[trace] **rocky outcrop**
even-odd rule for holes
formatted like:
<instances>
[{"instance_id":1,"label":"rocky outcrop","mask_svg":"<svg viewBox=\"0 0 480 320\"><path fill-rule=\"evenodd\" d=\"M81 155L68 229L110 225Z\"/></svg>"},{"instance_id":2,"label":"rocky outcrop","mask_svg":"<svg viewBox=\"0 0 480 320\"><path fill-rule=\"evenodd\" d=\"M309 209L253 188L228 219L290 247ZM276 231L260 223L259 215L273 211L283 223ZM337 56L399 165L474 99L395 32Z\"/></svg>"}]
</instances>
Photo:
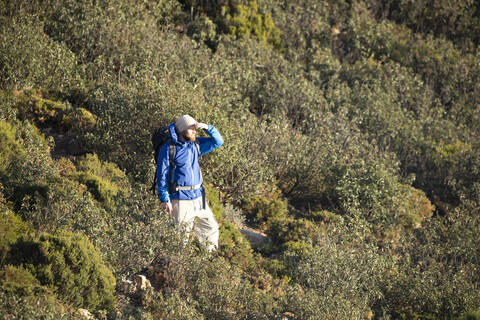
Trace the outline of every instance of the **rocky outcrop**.
<instances>
[{"instance_id":1,"label":"rocky outcrop","mask_svg":"<svg viewBox=\"0 0 480 320\"><path fill-rule=\"evenodd\" d=\"M54 140L55 146L51 153L54 158L67 157L74 156L72 157L83 155L86 153L75 136L74 135L66 134L55 132L55 129L51 127L46 127L41 130L43 134L47 137L51 136Z\"/></svg>"},{"instance_id":2,"label":"rocky outcrop","mask_svg":"<svg viewBox=\"0 0 480 320\"><path fill-rule=\"evenodd\" d=\"M81 318L89 320L94 319L93 315L86 309L81 308L77 310L77 312L80 316Z\"/></svg>"},{"instance_id":3,"label":"rocky outcrop","mask_svg":"<svg viewBox=\"0 0 480 320\"><path fill-rule=\"evenodd\" d=\"M240 230L240 231L244 236L250 243L252 248L255 249L259 248L266 244L268 240L268 237L263 233L257 230L252 229L248 228L243 228L238 230Z\"/></svg>"}]
</instances>

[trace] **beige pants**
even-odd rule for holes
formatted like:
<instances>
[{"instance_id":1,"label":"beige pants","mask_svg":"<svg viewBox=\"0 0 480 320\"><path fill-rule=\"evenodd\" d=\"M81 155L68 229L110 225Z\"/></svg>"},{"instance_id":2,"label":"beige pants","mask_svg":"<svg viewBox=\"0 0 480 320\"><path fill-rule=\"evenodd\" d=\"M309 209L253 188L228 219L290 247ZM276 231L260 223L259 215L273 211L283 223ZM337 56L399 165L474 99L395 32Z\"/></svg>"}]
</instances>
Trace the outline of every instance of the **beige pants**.
<instances>
[{"instance_id":1,"label":"beige pants","mask_svg":"<svg viewBox=\"0 0 480 320\"><path fill-rule=\"evenodd\" d=\"M206 203L206 209L202 209L202 196L194 200L172 200L173 213L172 214L176 221L184 231L187 239L193 230L201 245L209 252L216 250L218 248L219 226L211 210Z\"/></svg>"}]
</instances>

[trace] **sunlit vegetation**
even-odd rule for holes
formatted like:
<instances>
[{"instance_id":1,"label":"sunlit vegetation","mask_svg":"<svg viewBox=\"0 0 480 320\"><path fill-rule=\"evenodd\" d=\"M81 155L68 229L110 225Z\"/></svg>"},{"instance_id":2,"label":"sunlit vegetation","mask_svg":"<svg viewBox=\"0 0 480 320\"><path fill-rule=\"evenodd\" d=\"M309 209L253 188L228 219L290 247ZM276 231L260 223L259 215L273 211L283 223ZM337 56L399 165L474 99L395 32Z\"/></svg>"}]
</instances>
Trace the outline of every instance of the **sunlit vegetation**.
<instances>
[{"instance_id":1,"label":"sunlit vegetation","mask_svg":"<svg viewBox=\"0 0 480 320\"><path fill-rule=\"evenodd\" d=\"M475 1L424 0L360 1L200 0L110 0L2 0L0 10L0 317L7 319L79 319L78 309L88 309L97 319L480 319L480 37L480 5ZM219 149L202 157L201 164L210 205L220 225L219 251L208 256L195 241L185 247L175 225L149 190L155 170L150 135L156 127L171 123L182 113L218 127L226 143ZM136 273L145 274L153 286L131 291L128 280ZM242 227L261 234L262 243L249 242Z\"/></svg>"}]
</instances>

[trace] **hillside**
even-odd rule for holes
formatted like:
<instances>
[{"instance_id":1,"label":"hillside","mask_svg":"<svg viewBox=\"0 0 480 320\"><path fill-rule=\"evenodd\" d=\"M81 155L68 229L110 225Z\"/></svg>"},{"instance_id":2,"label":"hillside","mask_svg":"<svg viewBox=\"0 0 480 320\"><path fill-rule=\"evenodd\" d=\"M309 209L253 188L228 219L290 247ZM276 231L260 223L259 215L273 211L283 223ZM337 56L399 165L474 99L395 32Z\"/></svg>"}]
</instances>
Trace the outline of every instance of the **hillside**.
<instances>
[{"instance_id":1,"label":"hillside","mask_svg":"<svg viewBox=\"0 0 480 320\"><path fill-rule=\"evenodd\" d=\"M0 317L7 319L85 319L86 310L98 319L480 319L480 4L474 1L416 0L369 1L191 0L0 0L0 249ZM209 202L220 225L219 250L210 256L194 241L185 247L172 218L162 211L160 200L149 191L155 170L150 138L154 128L172 123L183 113L216 127L224 137L224 146L202 157L201 165ZM261 242L251 241L249 234L260 233ZM144 274L150 283L135 283Z\"/></svg>"}]
</instances>

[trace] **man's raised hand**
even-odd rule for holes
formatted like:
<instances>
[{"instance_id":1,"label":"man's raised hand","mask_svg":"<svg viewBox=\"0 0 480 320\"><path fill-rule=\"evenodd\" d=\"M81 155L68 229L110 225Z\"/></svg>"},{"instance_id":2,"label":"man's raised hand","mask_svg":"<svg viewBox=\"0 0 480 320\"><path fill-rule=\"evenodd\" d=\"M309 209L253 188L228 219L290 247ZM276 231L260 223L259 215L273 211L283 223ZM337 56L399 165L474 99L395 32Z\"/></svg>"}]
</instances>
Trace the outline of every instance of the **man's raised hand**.
<instances>
[{"instance_id":1,"label":"man's raised hand","mask_svg":"<svg viewBox=\"0 0 480 320\"><path fill-rule=\"evenodd\" d=\"M196 130L197 129L201 129L205 130L208 129L208 125L204 123L199 123L198 121L195 125Z\"/></svg>"}]
</instances>

